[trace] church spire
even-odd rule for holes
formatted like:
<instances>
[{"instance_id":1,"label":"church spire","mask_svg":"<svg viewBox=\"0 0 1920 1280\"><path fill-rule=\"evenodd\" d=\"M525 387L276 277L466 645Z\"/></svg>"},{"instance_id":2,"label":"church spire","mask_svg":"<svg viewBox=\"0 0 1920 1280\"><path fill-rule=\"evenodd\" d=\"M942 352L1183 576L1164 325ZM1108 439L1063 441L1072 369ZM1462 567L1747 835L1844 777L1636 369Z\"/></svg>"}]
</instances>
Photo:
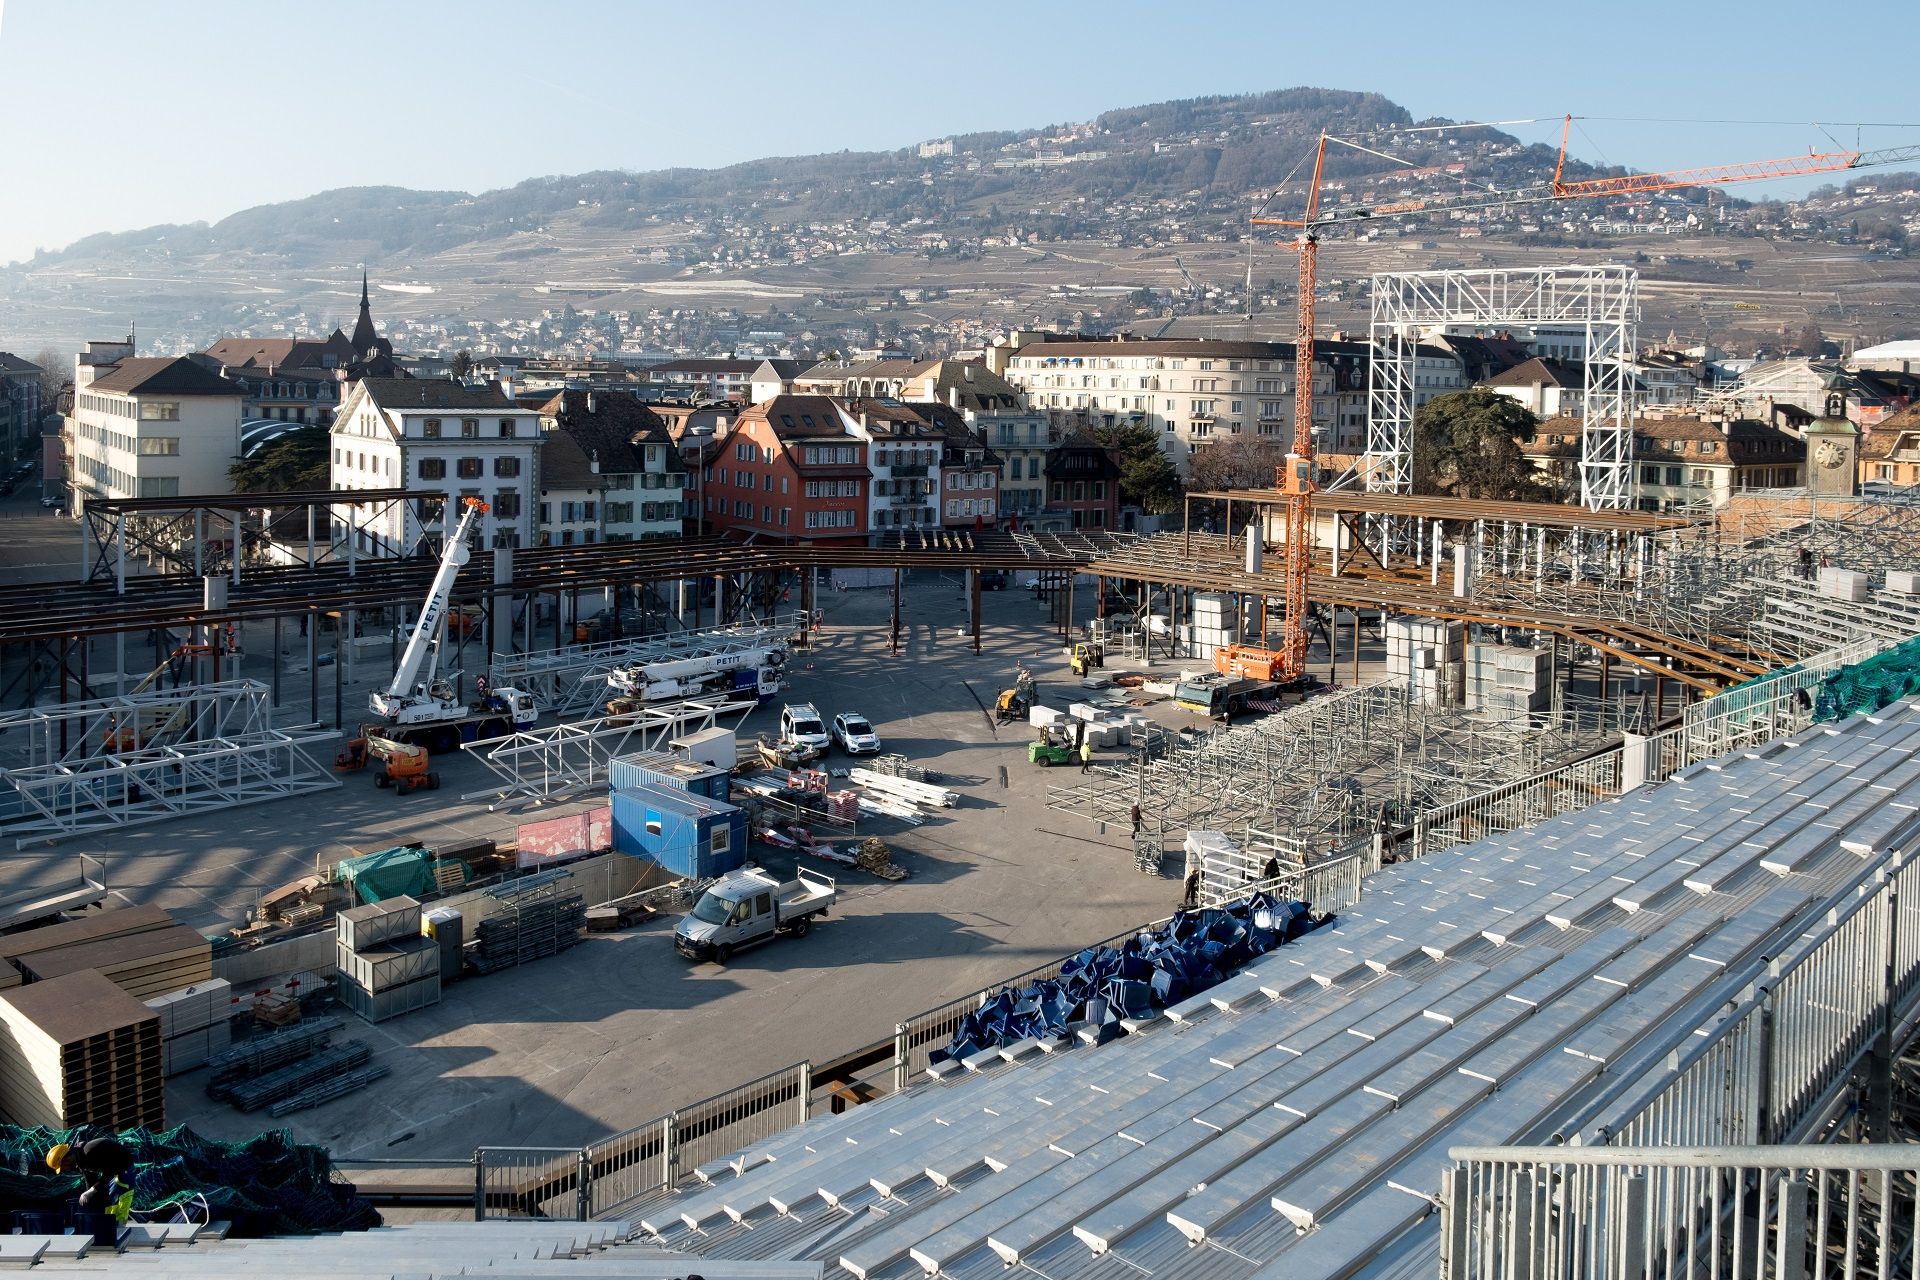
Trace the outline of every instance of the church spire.
<instances>
[{"instance_id":1,"label":"church spire","mask_svg":"<svg viewBox=\"0 0 1920 1280\"><path fill-rule=\"evenodd\" d=\"M362 360L366 360L377 351L379 339L371 316L369 290L367 276L363 270L363 286L358 317L351 339L351 345L356 355Z\"/></svg>"}]
</instances>

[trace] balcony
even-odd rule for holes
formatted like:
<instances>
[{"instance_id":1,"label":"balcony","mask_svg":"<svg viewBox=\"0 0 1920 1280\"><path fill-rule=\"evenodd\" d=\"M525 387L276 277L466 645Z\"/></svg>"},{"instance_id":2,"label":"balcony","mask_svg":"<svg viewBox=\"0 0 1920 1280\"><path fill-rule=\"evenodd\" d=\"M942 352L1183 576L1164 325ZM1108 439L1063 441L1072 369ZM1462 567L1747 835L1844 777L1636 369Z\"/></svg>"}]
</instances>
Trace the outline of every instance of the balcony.
<instances>
[{"instance_id":1,"label":"balcony","mask_svg":"<svg viewBox=\"0 0 1920 1280\"><path fill-rule=\"evenodd\" d=\"M908 495L904 496L894 496L888 499L888 505L892 507L901 507L924 506L929 505L931 501L931 495Z\"/></svg>"},{"instance_id":2,"label":"balcony","mask_svg":"<svg viewBox=\"0 0 1920 1280\"><path fill-rule=\"evenodd\" d=\"M929 476L930 469L928 465L895 465L890 468L889 475L894 478L925 478Z\"/></svg>"}]
</instances>

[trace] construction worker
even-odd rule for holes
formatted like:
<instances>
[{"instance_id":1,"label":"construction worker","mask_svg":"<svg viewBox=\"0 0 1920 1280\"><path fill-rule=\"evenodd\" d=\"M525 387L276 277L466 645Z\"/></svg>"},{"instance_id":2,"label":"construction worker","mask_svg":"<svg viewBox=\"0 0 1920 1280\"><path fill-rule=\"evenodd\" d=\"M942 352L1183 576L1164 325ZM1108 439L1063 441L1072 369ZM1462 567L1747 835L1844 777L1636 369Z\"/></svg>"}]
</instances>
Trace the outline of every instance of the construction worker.
<instances>
[{"instance_id":1,"label":"construction worker","mask_svg":"<svg viewBox=\"0 0 1920 1280\"><path fill-rule=\"evenodd\" d=\"M1081 763L1081 770L1083 774L1090 772L1092 749L1090 742L1083 739L1079 748L1079 752Z\"/></svg>"},{"instance_id":2,"label":"construction worker","mask_svg":"<svg viewBox=\"0 0 1920 1280\"><path fill-rule=\"evenodd\" d=\"M48 1151L45 1162L58 1174L77 1174L85 1179L87 1185L79 1198L79 1208L91 1212L105 1212L123 1190L132 1190L120 1187L120 1180L128 1174L133 1165L132 1152L112 1136L103 1136L76 1146L65 1143L57 1144Z\"/></svg>"},{"instance_id":3,"label":"construction worker","mask_svg":"<svg viewBox=\"0 0 1920 1280\"><path fill-rule=\"evenodd\" d=\"M1192 909L1197 903L1201 878L1201 872L1197 869L1189 872L1184 882L1183 897L1181 904L1182 909Z\"/></svg>"},{"instance_id":4,"label":"construction worker","mask_svg":"<svg viewBox=\"0 0 1920 1280\"><path fill-rule=\"evenodd\" d=\"M1133 804L1130 808L1130 816L1132 827L1132 833L1137 836L1142 831L1143 817L1139 804Z\"/></svg>"}]
</instances>

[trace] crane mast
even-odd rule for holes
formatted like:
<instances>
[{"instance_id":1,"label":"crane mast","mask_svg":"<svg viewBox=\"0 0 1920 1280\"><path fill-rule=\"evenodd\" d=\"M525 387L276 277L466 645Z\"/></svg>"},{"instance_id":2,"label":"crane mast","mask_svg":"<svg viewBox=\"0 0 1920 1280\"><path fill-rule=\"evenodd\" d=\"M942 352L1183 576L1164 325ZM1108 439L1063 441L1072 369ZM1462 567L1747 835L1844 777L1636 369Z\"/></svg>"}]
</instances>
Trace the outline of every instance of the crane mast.
<instances>
[{"instance_id":1,"label":"crane mast","mask_svg":"<svg viewBox=\"0 0 1920 1280\"><path fill-rule=\"evenodd\" d=\"M1299 219L1252 218L1252 225L1293 227L1295 236L1286 246L1298 256L1298 294L1296 318L1294 439L1292 449L1275 478L1284 499L1286 540L1281 678L1297 679L1305 673L1308 642L1306 631L1307 589L1311 568L1311 518L1314 462L1313 386L1318 230L1339 223L1419 213L1598 198L1846 170L1920 160L1920 145L1868 151L1811 152L1804 156L1570 181L1564 177L1572 115L1567 115L1552 182L1509 192L1478 192L1467 195L1321 209L1321 192L1328 141L1337 141L1324 132L1318 138L1304 216Z\"/></svg>"},{"instance_id":2,"label":"crane mast","mask_svg":"<svg viewBox=\"0 0 1920 1280\"><path fill-rule=\"evenodd\" d=\"M420 613L388 689L371 695L372 712L397 722L438 718L460 709L457 699L435 693L432 687L437 668L439 645L438 633L459 569L470 560L471 553L466 540L475 517L488 511L488 505L477 498L465 498L463 514L448 540Z\"/></svg>"}]
</instances>

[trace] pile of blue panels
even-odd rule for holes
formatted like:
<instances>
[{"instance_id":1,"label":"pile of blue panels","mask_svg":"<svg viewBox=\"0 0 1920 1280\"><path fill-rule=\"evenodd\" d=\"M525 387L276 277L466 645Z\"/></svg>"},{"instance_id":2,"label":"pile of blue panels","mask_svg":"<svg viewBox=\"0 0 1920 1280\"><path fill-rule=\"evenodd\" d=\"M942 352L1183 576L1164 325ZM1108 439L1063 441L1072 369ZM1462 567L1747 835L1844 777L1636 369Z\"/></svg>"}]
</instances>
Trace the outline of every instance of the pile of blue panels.
<instances>
[{"instance_id":1,"label":"pile of blue panels","mask_svg":"<svg viewBox=\"0 0 1920 1280\"><path fill-rule=\"evenodd\" d=\"M1090 1027L1098 1044L1122 1034L1121 1019L1149 1017L1154 1011L1178 1003L1223 981L1253 959L1326 923L1332 916L1313 916L1307 903L1279 900L1261 892L1222 907L1180 912L1159 927L1132 936L1121 946L1085 950L1063 962L1059 977L1000 992L963 1020L946 1049L932 1051L931 1062L965 1058L1029 1038L1067 1041Z\"/></svg>"}]
</instances>

